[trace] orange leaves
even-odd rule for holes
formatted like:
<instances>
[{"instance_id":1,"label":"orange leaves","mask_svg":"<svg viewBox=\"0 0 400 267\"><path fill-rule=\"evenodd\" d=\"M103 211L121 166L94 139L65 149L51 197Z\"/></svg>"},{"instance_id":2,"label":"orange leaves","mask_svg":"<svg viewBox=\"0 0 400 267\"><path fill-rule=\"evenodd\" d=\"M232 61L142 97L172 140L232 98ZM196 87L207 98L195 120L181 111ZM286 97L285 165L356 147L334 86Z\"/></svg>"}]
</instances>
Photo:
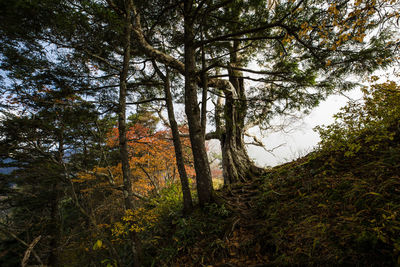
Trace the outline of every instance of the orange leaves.
<instances>
[{"instance_id":1,"label":"orange leaves","mask_svg":"<svg viewBox=\"0 0 400 267\"><path fill-rule=\"evenodd\" d=\"M139 194L146 195L153 191L157 191L168 183L173 182L178 175L176 165L175 153L171 135L168 131L154 131L142 124L136 123L130 127L127 133L128 146L130 157L130 161L131 173L133 181L133 190ZM114 128L108 135L107 144L111 147L118 147L118 128ZM184 148L184 159L191 158L191 152L188 138L182 140ZM193 168L187 165L186 168L189 176L194 176L194 172ZM115 176L121 176L121 168L119 167ZM184 128L180 130L184 132L188 130Z\"/></svg>"},{"instance_id":2,"label":"orange leaves","mask_svg":"<svg viewBox=\"0 0 400 267\"><path fill-rule=\"evenodd\" d=\"M332 63L332 61L331 60L327 60L325 66L327 66L327 67L331 65Z\"/></svg>"},{"instance_id":3,"label":"orange leaves","mask_svg":"<svg viewBox=\"0 0 400 267\"><path fill-rule=\"evenodd\" d=\"M334 3L333 3L329 6L328 11L331 15L333 15L337 16L339 14L339 10L337 9L337 5Z\"/></svg>"},{"instance_id":4,"label":"orange leaves","mask_svg":"<svg viewBox=\"0 0 400 267\"><path fill-rule=\"evenodd\" d=\"M175 153L170 131L155 131L141 124L138 123L133 125L128 129L127 136L129 159L132 181L132 188L134 192L144 196L157 192L161 189L169 184L177 181L179 176L177 171ZM81 192L91 193L98 189L105 190L111 190L122 185L122 169L121 164L116 164L118 165L101 167L97 166L90 171L79 173L73 182L82 186ZM191 165L192 157L189 138L183 138L182 141L186 171L190 178L196 175L194 169ZM114 127L107 135L107 145L113 148L117 148L119 143L118 128ZM187 129L184 127L180 129L182 133L187 133Z\"/></svg>"},{"instance_id":5,"label":"orange leaves","mask_svg":"<svg viewBox=\"0 0 400 267\"><path fill-rule=\"evenodd\" d=\"M91 194L97 189L110 188L110 180L114 179L115 184L122 184L122 177L117 173L122 173L117 169L121 169L120 164L119 166L99 167L95 167L92 171L79 172L76 178L70 180L74 183L82 185L81 192ZM112 176L109 174L113 174Z\"/></svg>"},{"instance_id":6,"label":"orange leaves","mask_svg":"<svg viewBox=\"0 0 400 267\"><path fill-rule=\"evenodd\" d=\"M300 25L298 33L300 38L307 39L309 38L310 33L315 35L319 39L318 44L332 51L335 51L343 47L354 46L355 43L364 43L369 33L377 24L380 18L379 19L378 13L382 11L384 15L387 19L395 17L398 12L393 1L387 0L375 0L371 1L367 0L353 0L345 6L337 4L334 0L328 5L326 5L326 9L327 17L319 21L318 25L312 24L312 28L308 28L306 21Z\"/></svg>"}]
</instances>

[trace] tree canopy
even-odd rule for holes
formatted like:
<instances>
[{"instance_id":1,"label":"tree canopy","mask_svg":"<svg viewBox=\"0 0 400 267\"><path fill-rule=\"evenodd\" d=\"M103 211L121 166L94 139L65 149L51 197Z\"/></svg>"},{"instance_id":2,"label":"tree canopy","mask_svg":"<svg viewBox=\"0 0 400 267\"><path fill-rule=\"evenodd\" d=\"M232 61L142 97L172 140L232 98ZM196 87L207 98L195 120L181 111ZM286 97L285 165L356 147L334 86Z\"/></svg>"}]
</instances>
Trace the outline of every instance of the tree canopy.
<instances>
[{"instance_id":1,"label":"tree canopy","mask_svg":"<svg viewBox=\"0 0 400 267\"><path fill-rule=\"evenodd\" d=\"M50 236L49 240L41 239L47 247L46 261L55 266L63 237L56 237L63 228L65 209L76 208L92 232L108 240L109 253L121 264L125 259L116 252L109 234L99 224L111 225L93 205L100 197L119 196L120 200L112 203L123 207L116 213L131 216L144 205L148 193L160 191L160 185L179 173L185 215L194 208L189 178L194 168L198 203L203 207L220 200L215 195L205 140L218 139L221 145L224 186L229 187L239 182L249 182L265 171L252 163L247 151L247 143L264 145L248 131L255 127L264 130L271 128L273 118L308 112L331 94L349 90L359 85L361 79L377 70L388 68L398 61L399 43L398 22L400 17L398 1L389 0L341 0L332 2L319 0L241 0L195 1L154 0L147 1L125 0L79 1L71 0L18 0L12 1L0 0L0 19L5 22L0 27L1 106L1 161L16 168L9 183L14 184L25 196L32 196L41 204L50 198L50 207L41 214L55 230L51 233L32 232L23 246L28 247L39 236ZM141 252L140 231L132 230L127 233L130 244L130 261L135 267L140 265ZM85 183L108 188L97 195L87 199ZM175 114L178 103L184 110L186 127L179 124ZM40 196L35 196L35 183L30 180L38 176ZM156 115L172 130L161 130ZM20 204L32 213L40 208ZM27 232L16 224L14 230L20 234ZM88 232L86 242L93 242ZM35 254L37 262L44 255ZM26 202L23 198L15 197L16 201ZM96 241L96 249L104 245ZM32 224L40 225L39 219Z\"/></svg>"}]
</instances>

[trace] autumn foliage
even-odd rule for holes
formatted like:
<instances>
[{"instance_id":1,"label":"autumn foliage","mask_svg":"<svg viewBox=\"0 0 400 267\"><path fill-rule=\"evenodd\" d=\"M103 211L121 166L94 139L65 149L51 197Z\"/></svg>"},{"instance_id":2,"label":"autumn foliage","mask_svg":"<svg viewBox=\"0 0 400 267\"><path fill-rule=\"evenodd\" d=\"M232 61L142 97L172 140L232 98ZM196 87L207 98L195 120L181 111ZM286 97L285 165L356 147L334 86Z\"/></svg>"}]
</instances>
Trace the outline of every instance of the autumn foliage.
<instances>
[{"instance_id":1,"label":"autumn foliage","mask_svg":"<svg viewBox=\"0 0 400 267\"><path fill-rule=\"evenodd\" d=\"M129 129L127 135L130 157L130 165L133 182L132 184L134 192L143 196L153 193L157 194L161 188L178 181L179 177L176 165L175 154L170 131L163 130L155 131L151 127L138 123L134 123ZM122 185L122 169L120 163L114 166L100 167L93 168L92 172L80 173L79 178L73 181L83 183L83 182L98 181L99 176L111 178L116 185ZM196 174L192 166L190 146L188 138L182 138L186 162L186 170L190 178ZM114 127L107 135L107 145L111 148L118 148L118 128ZM97 186L105 186L110 182L106 180L97 184ZM185 127L181 127L182 132L188 131Z\"/></svg>"}]
</instances>

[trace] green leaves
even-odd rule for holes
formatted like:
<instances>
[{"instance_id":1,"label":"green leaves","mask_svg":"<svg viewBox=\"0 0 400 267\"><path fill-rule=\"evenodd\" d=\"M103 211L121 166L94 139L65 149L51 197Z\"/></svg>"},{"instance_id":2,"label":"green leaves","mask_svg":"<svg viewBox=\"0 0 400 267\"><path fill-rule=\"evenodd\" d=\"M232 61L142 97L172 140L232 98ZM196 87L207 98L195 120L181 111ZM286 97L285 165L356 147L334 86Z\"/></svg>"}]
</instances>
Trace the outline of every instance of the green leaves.
<instances>
[{"instance_id":1,"label":"green leaves","mask_svg":"<svg viewBox=\"0 0 400 267\"><path fill-rule=\"evenodd\" d=\"M375 83L370 86L363 89L364 95L364 102L352 102L343 108L341 112L335 115L336 120L334 124L324 127L315 127L320 134L322 139L320 143L321 148L325 153L329 151L342 151L345 157L353 157L359 154L359 152L366 153L372 153L392 144L399 135L398 131L400 115L400 87L394 81L390 81L383 83Z\"/></svg>"}]
</instances>

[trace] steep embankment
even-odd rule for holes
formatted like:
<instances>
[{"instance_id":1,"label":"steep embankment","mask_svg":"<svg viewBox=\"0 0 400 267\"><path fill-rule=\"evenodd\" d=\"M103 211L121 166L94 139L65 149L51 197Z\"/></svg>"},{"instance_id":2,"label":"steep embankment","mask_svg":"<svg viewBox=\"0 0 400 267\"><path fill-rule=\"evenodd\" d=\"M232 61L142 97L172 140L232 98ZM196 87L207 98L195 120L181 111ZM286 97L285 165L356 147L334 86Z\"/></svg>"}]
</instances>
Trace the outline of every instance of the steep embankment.
<instances>
[{"instance_id":1,"label":"steep embankment","mask_svg":"<svg viewBox=\"0 0 400 267\"><path fill-rule=\"evenodd\" d=\"M264 180L260 194L258 210L260 217L265 219L264 223L260 230L260 239L264 240L264 246L273 249L265 252L269 257L269 261L278 264L306 264L325 265L340 264L366 266L391 266L398 262L400 247L400 152L399 146L392 145L389 149L371 154L361 153L352 158L347 158L339 153L333 154L316 153L300 160L274 169Z\"/></svg>"},{"instance_id":2,"label":"steep embankment","mask_svg":"<svg viewBox=\"0 0 400 267\"><path fill-rule=\"evenodd\" d=\"M213 206L214 215L207 210L202 216L213 216L214 233L208 224L211 219L200 216L196 217L197 222L205 227L187 248L182 250L173 261L178 265L244 266L308 265L391 266L399 265L400 239L400 146L394 142L386 150L376 151L372 154L361 152L350 159L338 153L315 153L293 162L275 168L259 179L250 183L237 185L230 189L223 189L217 193L224 201L223 206ZM223 210L227 212L217 212Z\"/></svg>"}]
</instances>

